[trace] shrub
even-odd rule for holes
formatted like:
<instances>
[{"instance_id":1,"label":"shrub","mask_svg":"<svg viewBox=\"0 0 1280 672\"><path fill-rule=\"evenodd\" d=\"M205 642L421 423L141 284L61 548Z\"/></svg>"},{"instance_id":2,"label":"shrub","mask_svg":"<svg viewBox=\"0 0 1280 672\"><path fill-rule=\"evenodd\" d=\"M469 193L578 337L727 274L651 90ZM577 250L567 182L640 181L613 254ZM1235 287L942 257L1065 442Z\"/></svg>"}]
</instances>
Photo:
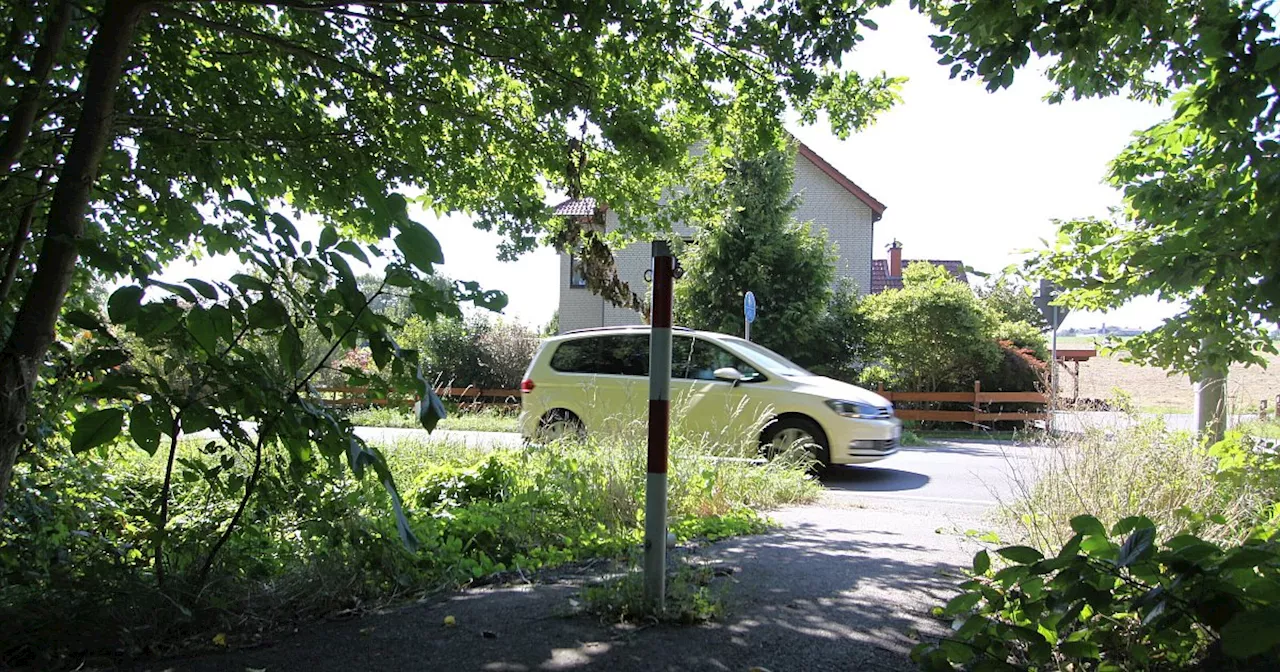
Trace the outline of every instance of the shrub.
<instances>
[{"instance_id":1,"label":"shrub","mask_svg":"<svg viewBox=\"0 0 1280 672\"><path fill-rule=\"evenodd\" d=\"M472 387L510 389L518 387L538 342L537 334L518 322L489 319L478 314L461 319L444 316L429 323L415 317L407 319L399 334L400 346L418 348L427 361L427 369L440 383L456 387Z\"/></svg>"},{"instance_id":2,"label":"shrub","mask_svg":"<svg viewBox=\"0 0 1280 672\"><path fill-rule=\"evenodd\" d=\"M971 389L973 382L999 362L1001 355L995 340L995 316L983 307L968 286L958 281L944 269L928 263L916 262L904 270L904 288L892 289L865 298L865 304L871 327L873 347L881 359L881 364L893 374L893 384L900 389L927 391L954 389Z\"/></svg>"},{"instance_id":3,"label":"shrub","mask_svg":"<svg viewBox=\"0 0 1280 672\"><path fill-rule=\"evenodd\" d=\"M981 669L1100 670L1276 669L1280 662L1280 541L1274 531L1257 530L1241 543L1221 546L1197 537L1194 525L1160 543L1157 525L1143 516L1127 517L1108 529L1097 518L1085 514L1071 519L1072 535L1061 548L1048 556L1029 546L1009 546L995 552L1009 564L996 570L986 550L974 557L971 579L961 584L962 592L935 613L953 620L952 633L939 642L919 644L911 655L925 670Z\"/></svg>"}]
</instances>

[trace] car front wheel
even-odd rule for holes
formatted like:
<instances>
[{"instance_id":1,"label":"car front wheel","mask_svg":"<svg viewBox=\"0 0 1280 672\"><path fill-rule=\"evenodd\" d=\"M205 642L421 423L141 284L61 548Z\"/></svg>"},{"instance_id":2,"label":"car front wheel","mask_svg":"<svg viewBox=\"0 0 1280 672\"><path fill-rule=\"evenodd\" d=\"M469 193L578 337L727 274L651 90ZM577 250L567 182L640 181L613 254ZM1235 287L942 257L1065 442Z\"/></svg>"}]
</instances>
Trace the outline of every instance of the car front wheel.
<instances>
[{"instance_id":1,"label":"car front wheel","mask_svg":"<svg viewBox=\"0 0 1280 672\"><path fill-rule=\"evenodd\" d=\"M766 458L771 460L797 446L807 449L822 466L829 464L829 448L826 435L816 423L805 418L786 417L776 420L766 427L761 438L761 452Z\"/></svg>"}]
</instances>

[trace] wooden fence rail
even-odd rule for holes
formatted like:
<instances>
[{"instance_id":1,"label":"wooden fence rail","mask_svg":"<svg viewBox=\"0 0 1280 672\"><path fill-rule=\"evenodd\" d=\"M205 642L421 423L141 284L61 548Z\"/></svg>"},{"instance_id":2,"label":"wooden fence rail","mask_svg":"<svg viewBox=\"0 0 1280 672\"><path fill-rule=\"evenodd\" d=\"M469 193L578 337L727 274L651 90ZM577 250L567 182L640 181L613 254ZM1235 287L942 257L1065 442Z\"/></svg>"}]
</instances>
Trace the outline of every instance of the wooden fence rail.
<instances>
[{"instance_id":1,"label":"wooden fence rail","mask_svg":"<svg viewBox=\"0 0 1280 672\"><path fill-rule=\"evenodd\" d=\"M400 394L393 391L386 397L380 397L372 393L368 387L360 386L333 386L315 388L320 400L331 406L376 406L409 407L416 401L416 396ZM462 404L478 405L518 406L521 392L517 389L507 389L464 387L437 387L434 392L442 398L452 400Z\"/></svg>"},{"instance_id":2,"label":"wooden fence rail","mask_svg":"<svg viewBox=\"0 0 1280 672\"><path fill-rule=\"evenodd\" d=\"M964 423L971 423L976 426L984 422L1017 421L1027 422L1048 420L1049 414L1043 410L1039 411L1001 411L989 412L986 408L987 404L1010 403L1035 404L1044 407L1049 403L1048 395L1038 392L982 392L979 382L975 381L973 392L898 392L885 390L881 384L876 392L891 402L964 403L970 405L970 410L943 410L895 408L895 413L900 419L907 420Z\"/></svg>"}]
</instances>

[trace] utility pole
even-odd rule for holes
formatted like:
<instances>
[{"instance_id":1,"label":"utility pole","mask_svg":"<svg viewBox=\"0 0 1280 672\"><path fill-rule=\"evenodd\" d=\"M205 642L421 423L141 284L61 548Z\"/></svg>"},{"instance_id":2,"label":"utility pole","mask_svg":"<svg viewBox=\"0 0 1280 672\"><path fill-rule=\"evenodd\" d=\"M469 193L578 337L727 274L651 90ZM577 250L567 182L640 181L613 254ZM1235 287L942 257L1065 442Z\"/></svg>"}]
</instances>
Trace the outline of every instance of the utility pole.
<instances>
[{"instance_id":1,"label":"utility pole","mask_svg":"<svg viewBox=\"0 0 1280 672\"><path fill-rule=\"evenodd\" d=\"M657 611L664 610L665 590L667 523L667 484L670 414L670 395L674 259L668 241L652 241L653 271L649 382L649 407L645 512L644 585L646 602Z\"/></svg>"}]
</instances>

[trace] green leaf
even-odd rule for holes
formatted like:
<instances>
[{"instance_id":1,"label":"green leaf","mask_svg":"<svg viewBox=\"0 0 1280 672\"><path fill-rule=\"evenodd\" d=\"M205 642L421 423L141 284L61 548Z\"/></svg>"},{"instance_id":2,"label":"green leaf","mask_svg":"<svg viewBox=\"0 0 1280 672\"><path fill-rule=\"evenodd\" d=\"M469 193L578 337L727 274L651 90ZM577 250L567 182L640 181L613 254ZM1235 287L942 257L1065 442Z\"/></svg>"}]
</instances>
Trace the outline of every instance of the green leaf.
<instances>
[{"instance_id":1,"label":"green leaf","mask_svg":"<svg viewBox=\"0 0 1280 672\"><path fill-rule=\"evenodd\" d=\"M288 311L280 301L271 296L267 296L262 299L250 305L247 311L246 318L250 327L256 329L271 330L283 326L288 320Z\"/></svg>"},{"instance_id":2,"label":"green leaf","mask_svg":"<svg viewBox=\"0 0 1280 672\"><path fill-rule=\"evenodd\" d=\"M184 281L199 293L202 297L212 300L216 300L220 297L217 289L211 284L202 280L194 278L189 278Z\"/></svg>"},{"instance_id":3,"label":"green leaf","mask_svg":"<svg viewBox=\"0 0 1280 672\"><path fill-rule=\"evenodd\" d=\"M967 593L963 593L951 599L943 609L944 615L953 616L973 609L982 599L982 594L978 592L971 592Z\"/></svg>"},{"instance_id":4,"label":"green leaf","mask_svg":"<svg viewBox=\"0 0 1280 672\"><path fill-rule=\"evenodd\" d=\"M218 331L212 316L206 309L197 308L188 313L186 325L189 332L197 344L201 348L209 355L216 355L218 351Z\"/></svg>"},{"instance_id":5,"label":"green leaf","mask_svg":"<svg viewBox=\"0 0 1280 672\"><path fill-rule=\"evenodd\" d=\"M991 567L991 563L989 555L985 549L975 554L973 561L973 573L976 575L983 575L987 573Z\"/></svg>"},{"instance_id":6,"label":"green leaf","mask_svg":"<svg viewBox=\"0 0 1280 672\"><path fill-rule=\"evenodd\" d=\"M148 285L159 287L182 298L190 303L196 303L198 300L196 294L186 286L164 282L158 280L152 279L148 281Z\"/></svg>"},{"instance_id":7,"label":"green leaf","mask_svg":"<svg viewBox=\"0 0 1280 672\"><path fill-rule=\"evenodd\" d=\"M317 252L322 252L330 248L338 242L338 235L335 229L330 226L325 226L321 231L318 241Z\"/></svg>"},{"instance_id":8,"label":"green leaf","mask_svg":"<svg viewBox=\"0 0 1280 672\"><path fill-rule=\"evenodd\" d=\"M369 264L368 258L363 249L355 243L349 240L345 240L337 244L335 249L340 252L359 261L365 265Z\"/></svg>"},{"instance_id":9,"label":"green leaf","mask_svg":"<svg viewBox=\"0 0 1280 672\"><path fill-rule=\"evenodd\" d=\"M1224 570L1251 568L1280 561L1280 553L1267 548L1253 547L1242 547L1231 551L1219 567Z\"/></svg>"},{"instance_id":10,"label":"green leaf","mask_svg":"<svg viewBox=\"0 0 1280 672\"><path fill-rule=\"evenodd\" d=\"M1067 641L1062 643L1057 647L1061 653L1067 656L1078 659L1090 659L1095 660L1100 658L1101 652L1098 646L1090 642L1084 641Z\"/></svg>"},{"instance_id":11,"label":"green leaf","mask_svg":"<svg viewBox=\"0 0 1280 672\"><path fill-rule=\"evenodd\" d=\"M229 280L243 291L257 291L267 293L271 292L271 286L266 282L258 278L244 274L234 274Z\"/></svg>"},{"instance_id":12,"label":"green leaf","mask_svg":"<svg viewBox=\"0 0 1280 672\"><path fill-rule=\"evenodd\" d=\"M439 243L433 234L423 226L414 222L408 222L400 225L401 233L395 237L394 242L405 258L410 264L426 273L431 273L433 264L444 264L444 258Z\"/></svg>"},{"instance_id":13,"label":"green leaf","mask_svg":"<svg viewBox=\"0 0 1280 672\"><path fill-rule=\"evenodd\" d=\"M99 318L87 312L79 310L74 310L66 312L63 317L67 323L78 328L93 332L105 332L106 329Z\"/></svg>"},{"instance_id":14,"label":"green leaf","mask_svg":"<svg viewBox=\"0 0 1280 672\"><path fill-rule=\"evenodd\" d=\"M1156 532L1153 527L1140 527L1132 532L1121 547L1117 561L1117 567L1127 567L1143 559L1152 552Z\"/></svg>"},{"instance_id":15,"label":"green leaf","mask_svg":"<svg viewBox=\"0 0 1280 672\"><path fill-rule=\"evenodd\" d=\"M1043 554L1039 551L1031 547L1018 545L1006 547L998 550L998 554L1013 562L1020 564L1031 564L1044 558Z\"/></svg>"},{"instance_id":16,"label":"green leaf","mask_svg":"<svg viewBox=\"0 0 1280 672\"><path fill-rule=\"evenodd\" d=\"M1280 607L1274 606L1265 609L1238 612L1221 630L1220 635L1224 652L1235 658L1246 658L1268 652L1280 644Z\"/></svg>"},{"instance_id":17,"label":"green leaf","mask_svg":"<svg viewBox=\"0 0 1280 672\"><path fill-rule=\"evenodd\" d=\"M78 418L75 423L70 441L70 447L73 453L81 453L110 442L118 436L123 428L124 410L119 408L110 408L89 413Z\"/></svg>"},{"instance_id":18,"label":"green leaf","mask_svg":"<svg viewBox=\"0 0 1280 672\"><path fill-rule=\"evenodd\" d=\"M1135 529L1150 528L1154 528L1155 524L1148 517L1139 515L1140 516L1130 516L1123 519L1116 523L1111 530L1111 535L1120 535L1127 534Z\"/></svg>"},{"instance_id":19,"label":"green leaf","mask_svg":"<svg viewBox=\"0 0 1280 672\"><path fill-rule=\"evenodd\" d=\"M128 354L117 348L100 348L91 352L86 356L81 365L83 368L92 371L97 371L114 368L129 360Z\"/></svg>"},{"instance_id":20,"label":"green leaf","mask_svg":"<svg viewBox=\"0 0 1280 672\"><path fill-rule=\"evenodd\" d=\"M132 320L139 312L144 291L141 287L130 285L119 287L108 299L108 315L112 322L118 324L125 324Z\"/></svg>"},{"instance_id":21,"label":"green leaf","mask_svg":"<svg viewBox=\"0 0 1280 672\"><path fill-rule=\"evenodd\" d=\"M1105 528L1101 522L1095 517L1091 515L1079 515L1071 519L1070 524L1073 531L1079 534L1094 536L1106 537L1107 533Z\"/></svg>"},{"instance_id":22,"label":"green leaf","mask_svg":"<svg viewBox=\"0 0 1280 672\"><path fill-rule=\"evenodd\" d=\"M295 373L304 366L304 347L297 330L291 326L283 331L278 342L278 351L282 362L288 372Z\"/></svg>"},{"instance_id":23,"label":"green leaf","mask_svg":"<svg viewBox=\"0 0 1280 672\"><path fill-rule=\"evenodd\" d=\"M139 447L150 455L154 455L158 448L162 431L160 426L153 414L149 404L136 404L129 413L129 436Z\"/></svg>"}]
</instances>

